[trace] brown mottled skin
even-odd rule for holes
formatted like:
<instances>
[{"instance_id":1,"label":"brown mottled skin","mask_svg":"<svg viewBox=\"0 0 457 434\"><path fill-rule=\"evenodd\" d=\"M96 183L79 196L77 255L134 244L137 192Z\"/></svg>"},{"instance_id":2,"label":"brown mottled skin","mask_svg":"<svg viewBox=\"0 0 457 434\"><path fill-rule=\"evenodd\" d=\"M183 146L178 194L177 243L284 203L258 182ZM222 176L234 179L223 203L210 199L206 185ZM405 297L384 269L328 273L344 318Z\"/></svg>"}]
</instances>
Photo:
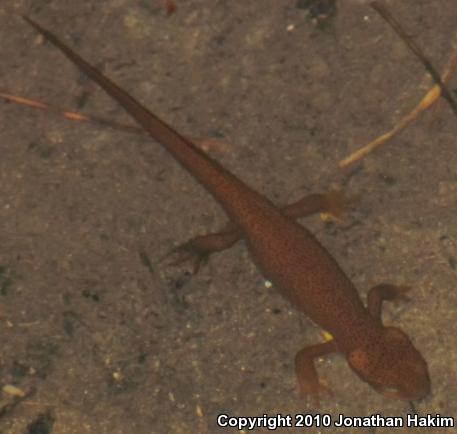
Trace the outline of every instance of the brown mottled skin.
<instances>
[{"instance_id":1,"label":"brown mottled skin","mask_svg":"<svg viewBox=\"0 0 457 434\"><path fill-rule=\"evenodd\" d=\"M328 252L307 229L295 222L295 218L338 207L338 195L333 193L325 195L312 195L282 209L277 208L269 200L252 189L149 111L61 42L52 34L27 17L23 18L124 107L126 111L188 171L207 189L227 213L231 221L221 232L198 237L176 250L177 262L192 258L197 271L201 259L213 252L229 247L241 238L245 240L252 257L263 274L300 310L333 335L333 340L304 348L295 356L296 368L301 394L311 395L318 405L319 391L327 388L319 382L314 365L314 358L334 352L343 353L351 367L362 379L387 396L408 400L421 399L430 393L430 385L427 364L405 333L398 329L384 326L381 320L381 301L403 298L407 288L384 284L376 286L369 292L367 307L364 306L355 287Z\"/></svg>"}]
</instances>

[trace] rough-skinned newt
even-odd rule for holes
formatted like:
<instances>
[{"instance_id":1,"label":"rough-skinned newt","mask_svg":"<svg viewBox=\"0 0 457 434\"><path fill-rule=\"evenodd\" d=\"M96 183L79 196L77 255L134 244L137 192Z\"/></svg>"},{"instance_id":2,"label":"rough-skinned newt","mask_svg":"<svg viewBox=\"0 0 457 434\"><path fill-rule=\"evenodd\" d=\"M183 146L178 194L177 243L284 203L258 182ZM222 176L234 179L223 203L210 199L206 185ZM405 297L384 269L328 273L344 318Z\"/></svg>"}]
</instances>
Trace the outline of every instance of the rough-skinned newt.
<instances>
[{"instance_id":1,"label":"rough-skinned newt","mask_svg":"<svg viewBox=\"0 0 457 434\"><path fill-rule=\"evenodd\" d=\"M334 336L332 340L303 348L295 357L295 366L301 395L310 395L319 404L319 391L327 389L319 380L314 363L315 358L332 353L342 353L358 376L384 395L405 400L421 399L430 393L430 381L426 362L405 333L398 328L384 326L381 317L382 301L403 298L407 288L383 284L370 289L365 307L355 287L330 254L307 229L297 223L294 219L338 206L339 194L312 195L281 209L247 185L160 119L59 40L56 36L29 18L23 18L54 45L116 101L206 189L223 208L231 221L221 232L200 236L188 242L177 250L178 261L194 258L196 270L201 259L213 252L223 250L243 238L260 271L301 311Z\"/></svg>"}]
</instances>

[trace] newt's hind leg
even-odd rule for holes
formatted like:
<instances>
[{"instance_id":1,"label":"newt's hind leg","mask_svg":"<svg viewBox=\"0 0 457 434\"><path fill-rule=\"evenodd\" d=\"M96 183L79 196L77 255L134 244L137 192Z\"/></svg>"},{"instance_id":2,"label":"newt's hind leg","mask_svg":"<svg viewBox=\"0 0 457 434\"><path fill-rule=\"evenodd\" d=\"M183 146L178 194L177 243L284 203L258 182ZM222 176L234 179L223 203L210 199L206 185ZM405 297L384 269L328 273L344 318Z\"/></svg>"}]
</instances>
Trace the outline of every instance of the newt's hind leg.
<instances>
[{"instance_id":1,"label":"newt's hind leg","mask_svg":"<svg viewBox=\"0 0 457 434\"><path fill-rule=\"evenodd\" d=\"M242 238L242 232L234 223L228 222L221 231L195 237L184 244L172 250L166 257L169 265L178 265L189 260L193 267L193 274L197 273L202 263L206 261L211 254L229 248ZM326 212L338 218L344 213L347 208L347 201L341 191L336 190L323 194L311 194L291 204L281 208L281 211L289 217L295 219L309 216L318 212Z\"/></svg>"},{"instance_id":2,"label":"newt's hind leg","mask_svg":"<svg viewBox=\"0 0 457 434\"><path fill-rule=\"evenodd\" d=\"M407 292L411 290L411 287L405 286L398 286L391 284L380 284L370 289L367 298L367 306L368 310L373 317L377 319L381 320L382 306L382 302L386 300L387 301L399 300L410 301L409 297L407 296Z\"/></svg>"},{"instance_id":3,"label":"newt's hind leg","mask_svg":"<svg viewBox=\"0 0 457 434\"><path fill-rule=\"evenodd\" d=\"M198 236L179 246L172 250L166 257L171 259L168 262L169 265L178 265L189 260L192 265L192 274L196 274L199 270L202 263L206 262L209 256L213 253L224 250L229 248L242 238L241 232L234 224L229 222L224 229L219 232L202 235Z\"/></svg>"},{"instance_id":4,"label":"newt's hind leg","mask_svg":"<svg viewBox=\"0 0 457 434\"><path fill-rule=\"evenodd\" d=\"M289 217L295 219L303 218L318 213L327 213L338 219L345 213L351 204L351 200L346 198L342 190L332 190L326 193L312 194L308 195L293 203L281 208L281 211Z\"/></svg>"}]
</instances>

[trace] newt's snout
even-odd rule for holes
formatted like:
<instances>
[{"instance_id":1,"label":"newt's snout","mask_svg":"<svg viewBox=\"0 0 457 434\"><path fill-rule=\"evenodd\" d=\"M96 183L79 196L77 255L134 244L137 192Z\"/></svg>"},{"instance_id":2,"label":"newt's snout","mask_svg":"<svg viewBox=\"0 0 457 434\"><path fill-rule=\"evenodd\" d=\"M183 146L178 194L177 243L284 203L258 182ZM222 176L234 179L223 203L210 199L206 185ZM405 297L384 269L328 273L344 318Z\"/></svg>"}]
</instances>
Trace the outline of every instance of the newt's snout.
<instances>
[{"instance_id":1,"label":"newt's snout","mask_svg":"<svg viewBox=\"0 0 457 434\"><path fill-rule=\"evenodd\" d=\"M387 397L410 401L425 398L431 391L430 379L426 361L412 343L406 334L398 328L387 327L382 329L379 339L375 342L371 342L368 346L351 351L348 356L348 361L351 367L362 379L370 384L375 389Z\"/></svg>"}]
</instances>

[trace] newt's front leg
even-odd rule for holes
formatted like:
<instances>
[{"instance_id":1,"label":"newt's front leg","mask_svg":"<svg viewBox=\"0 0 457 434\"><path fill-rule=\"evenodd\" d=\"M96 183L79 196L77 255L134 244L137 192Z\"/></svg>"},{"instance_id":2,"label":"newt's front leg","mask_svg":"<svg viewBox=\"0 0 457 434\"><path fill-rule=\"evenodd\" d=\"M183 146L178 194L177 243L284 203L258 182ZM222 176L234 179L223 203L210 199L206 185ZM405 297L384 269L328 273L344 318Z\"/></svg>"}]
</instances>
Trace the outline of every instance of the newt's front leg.
<instances>
[{"instance_id":1,"label":"newt's front leg","mask_svg":"<svg viewBox=\"0 0 457 434\"><path fill-rule=\"evenodd\" d=\"M302 398L311 395L315 403L316 407L319 407L319 396L321 391L324 391L332 395L331 390L319 380L313 359L339 351L335 342L332 338L332 340L306 347L301 350L296 354L295 361L295 369L299 387L300 397Z\"/></svg>"},{"instance_id":2,"label":"newt's front leg","mask_svg":"<svg viewBox=\"0 0 457 434\"><path fill-rule=\"evenodd\" d=\"M242 234L238 227L229 221L222 230L218 232L198 236L190 240L184 244L171 251L166 257L172 257L169 261L169 265L177 265L187 261L191 261L193 268L193 274L197 273L202 263L213 253L221 251L231 247L242 238ZM295 219L306 217L319 212L323 212L331 214L336 217L340 217L345 211L347 207L347 201L341 191L337 190L322 194L312 194L280 209L288 217Z\"/></svg>"},{"instance_id":3,"label":"newt's front leg","mask_svg":"<svg viewBox=\"0 0 457 434\"><path fill-rule=\"evenodd\" d=\"M411 290L411 287L405 286L398 286L391 284L387 284L383 283L375 286L369 290L367 298L367 307L372 317L381 320L382 306L382 302L386 300L387 301L400 300L408 301L409 299L406 294L408 292Z\"/></svg>"}]
</instances>

